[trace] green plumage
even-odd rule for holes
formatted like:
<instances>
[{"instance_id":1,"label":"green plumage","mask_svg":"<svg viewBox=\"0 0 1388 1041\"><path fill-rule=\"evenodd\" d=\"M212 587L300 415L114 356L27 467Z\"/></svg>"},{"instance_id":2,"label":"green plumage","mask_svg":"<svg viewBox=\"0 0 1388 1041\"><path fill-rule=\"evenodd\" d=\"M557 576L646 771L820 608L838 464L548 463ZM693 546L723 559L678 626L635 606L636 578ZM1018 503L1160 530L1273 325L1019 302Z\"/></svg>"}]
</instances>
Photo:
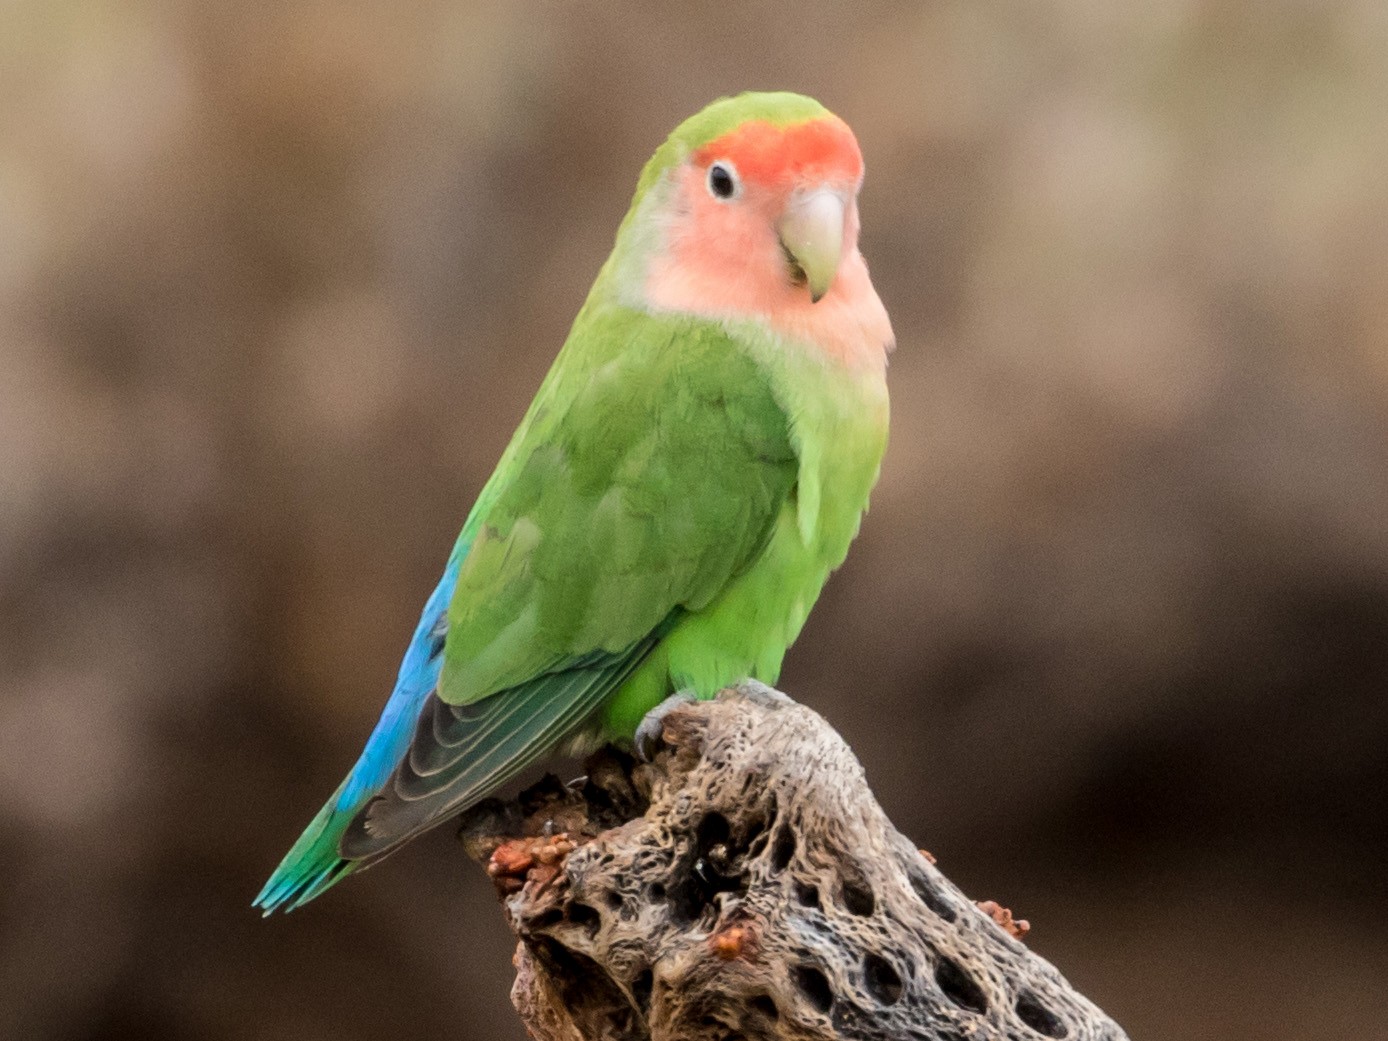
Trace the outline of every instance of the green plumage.
<instances>
[{"instance_id":1,"label":"green plumage","mask_svg":"<svg viewBox=\"0 0 1388 1041\"><path fill-rule=\"evenodd\" d=\"M648 163L614 249L541 389L466 522L456 553L462 560L446 615L446 635L436 693L424 704L407 754L370 803L344 825L335 855L370 863L436 821L476 801L518 770L561 745L631 737L641 717L671 692L685 690L703 697L748 676L771 683L830 571L844 559L875 480L885 443L887 407L882 371L849 367L811 346L786 343L761 323L648 312L638 302L644 257L658 245L659 227L649 217L670 185L664 174L696 147L753 117L786 124L824 114L818 103L793 95L748 95L718 103L680 127Z\"/></svg>"},{"instance_id":2,"label":"green plumage","mask_svg":"<svg viewBox=\"0 0 1388 1041\"><path fill-rule=\"evenodd\" d=\"M499 476L502 483L460 573L452 602L440 696L453 704L475 701L595 652L619 653L653 630L675 607L701 612L762 550L779 507L795 484L797 465L787 421L764 374L731 337L706 323L640 314L608 303L586 310L519 435L516 450Z\"/></svg>"},{"instance_id":3,"label":"green plumage","mask_svg":"<svg viewBox=\"0 0 1388 1041\"><path fill-rule=\"evenodd\" d=\"M705 696L748 676L771 683L831 569L841 562L856 531L885 446L886 400L879 373L850 373L810 350L791 350L755 324L735 329L694 317L638 313L611 299L591 298L467 526L470 544L451 603L438 699L453 706L483 705L507 721L476 727L511 754L478 759L478 738L456 736L440 742L421 726L409 764L342 844L350 857L374 857L482 795L563 741L630 738L641 717L674 690ZM510 703L533 702L543 691L548 712L512 709ZM596 671L595 682L573 685L570 674ZM549 717L568 714L562 727Z\"/></svg>"}]
</instances>

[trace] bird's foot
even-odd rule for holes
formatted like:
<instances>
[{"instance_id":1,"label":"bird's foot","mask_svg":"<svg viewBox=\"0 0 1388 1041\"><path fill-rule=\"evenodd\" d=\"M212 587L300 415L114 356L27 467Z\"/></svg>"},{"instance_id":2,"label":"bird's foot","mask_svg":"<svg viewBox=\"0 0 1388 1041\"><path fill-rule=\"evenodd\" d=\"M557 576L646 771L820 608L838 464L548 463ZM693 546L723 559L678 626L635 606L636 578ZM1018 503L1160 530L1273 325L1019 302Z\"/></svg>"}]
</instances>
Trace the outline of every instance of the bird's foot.
<instances>
[{"instance_id":1,"label":"bird's foot","mask_svg":"<svg viewBox=\"0 0 1388 1041\"><path fill-rule=\"evenodd\" d=\"M651 762L663 743L664 721L671 711L698 700L692 693L683 691L671 695L646 714L636 731L634 738L634 749L639 759L644 762Z\"/></svg>"},{"instance_id":2,"label":"bird's foot","mask_svg":"<svg viewBox=\"0 0 1388 1041\"><path fill-rule=\"evenodd\" d=\"M728 688L728 692L735 692L737 696L767 708L781 708L796 704L789 696L757 680L748 678Z\"/></svg>"}]
</instances>

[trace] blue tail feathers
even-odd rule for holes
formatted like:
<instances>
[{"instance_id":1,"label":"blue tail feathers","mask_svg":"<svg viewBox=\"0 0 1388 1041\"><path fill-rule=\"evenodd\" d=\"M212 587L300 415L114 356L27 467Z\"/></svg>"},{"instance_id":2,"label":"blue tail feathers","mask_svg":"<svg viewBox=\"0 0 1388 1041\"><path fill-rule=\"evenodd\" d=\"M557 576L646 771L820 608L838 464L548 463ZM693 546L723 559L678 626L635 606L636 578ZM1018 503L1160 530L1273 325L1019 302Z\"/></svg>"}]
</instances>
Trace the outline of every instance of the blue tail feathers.
<instances>
[{"instance_id":1,"label":"blue tail feathers","mask_svg":"<svg viewBox=\"0 0 1388 1041\"><path fill-rule=\"evenodd\" d=\"M436 685L442 662L447 609L456 582L462 553L455 551L442 579L428 600L403 660L394 691L354 767L291 848L253 902L268 915L278 909L292 910L305 904L360 867L362 863L339 856L339 841L356 815L380 789L406 753L422 706Z\"/></svg>"}]
</instances>

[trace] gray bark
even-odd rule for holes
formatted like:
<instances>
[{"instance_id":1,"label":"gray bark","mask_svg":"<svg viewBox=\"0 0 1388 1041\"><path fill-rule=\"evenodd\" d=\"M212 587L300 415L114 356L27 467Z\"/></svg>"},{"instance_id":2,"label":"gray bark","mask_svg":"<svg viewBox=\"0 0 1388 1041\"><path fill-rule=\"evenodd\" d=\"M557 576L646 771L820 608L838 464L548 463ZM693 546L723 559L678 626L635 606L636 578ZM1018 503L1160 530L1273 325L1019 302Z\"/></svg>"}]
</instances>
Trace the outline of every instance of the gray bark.
<instances>
[{"instance_id":1,"label":"gray bark","mask_svg":"<svg viewBox=\"0 0 1388 1041\"><path fill-rule=\"evenodd\" d=\"M778 692L750 683L724 692L715 701L678 706L663 717L662 746L651 764L638 763L610 748L589 762L589 777L566 787L551 777L513 803L488 802L466 817L461 838L497 881L509 923L519 938L513 1001L536 1041L697 1041L846 1039L944 1041L1063 1039L1121 1041L1123 1031L1004 928L1006 915L982 911L891 825L869 790L856 757L822 718Z\"/></svg>"}]
</instances>

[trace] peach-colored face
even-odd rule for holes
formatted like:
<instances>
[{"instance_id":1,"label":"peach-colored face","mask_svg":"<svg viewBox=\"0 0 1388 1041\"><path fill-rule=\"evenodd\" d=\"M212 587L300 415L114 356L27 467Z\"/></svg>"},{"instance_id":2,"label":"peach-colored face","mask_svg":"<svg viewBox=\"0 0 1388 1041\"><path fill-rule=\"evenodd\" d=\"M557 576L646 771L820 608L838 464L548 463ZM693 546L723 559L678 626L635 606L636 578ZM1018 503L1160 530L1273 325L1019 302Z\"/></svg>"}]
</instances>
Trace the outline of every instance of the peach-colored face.
<instances>
[{"instance_id":1,"label":"peach-colored face","mask_svg":"<svg viewBox=\"0 0 1388 1041\"><path fill-rule=\"evenodd\" d=\"M857 248L858 220L856 198L863 174L862 156L850 128L836 117L828 116L787 127L752 121L699 149L676 171L673 197L662 216L664 247L647 272L646 299L656 307L714 317L759 318L790 339L811 344L846 360L882 360L892 341L890 326ZM813 211L820 252L815 254L804 241L786 242L787 231L802 212ZM822 297L815 299L796 254L814 259L814 266L830 278ZM842 227L824 235L826 217L836 226L841 212Z\"/></svg>"}]
</instances>

